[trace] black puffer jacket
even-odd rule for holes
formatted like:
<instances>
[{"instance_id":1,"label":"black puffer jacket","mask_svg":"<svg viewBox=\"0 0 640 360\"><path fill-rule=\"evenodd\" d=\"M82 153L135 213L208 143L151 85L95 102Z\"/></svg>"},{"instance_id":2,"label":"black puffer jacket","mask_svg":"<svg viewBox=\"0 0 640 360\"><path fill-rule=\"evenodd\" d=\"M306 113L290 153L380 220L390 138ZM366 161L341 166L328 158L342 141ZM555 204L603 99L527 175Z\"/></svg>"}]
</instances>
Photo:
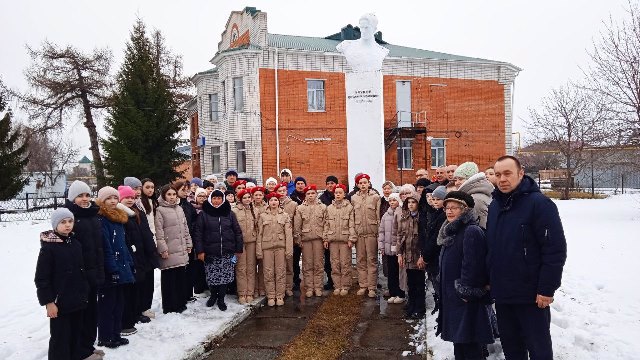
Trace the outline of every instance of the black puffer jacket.
<instances>
[{"instance_id":1,"label":"black puffer jacket","mask_svg":"<svg viewBox=\"0 0 640 360\"><path fill-rule=\"evenodd\" d=\"M54 302L58 308L58 313L63 314L72 312L86 308L89 289L84 269L82 251L82 247L73 233L66 237L59 235L52 230L40 234L41 246L36 266L35 281L39 303L43 305Z\"/></svg>"},{"instance_id":2,"label":"black puffer jacket","mask_svg":"<svg viewBox=\"0 0 640 360\"><path fill-rule=\"evenodd\" d=\"M195 224L199 215L195 207L185 198L183 200L181 197L179 206L183 209L190 235L193 240ZM196 251L192 251L189 255L189 261L195 261L197 257Z\"/></svg>"},{"instance_id":3,"label":"black puffer jacket","mask_svg":"<svg viewBox=\"0 0 640 360\"><path fill-rule=\"evenodd\" d=\"M193 240L196 254L205 253L207 257L219 257L243 252L243 244L242 231L235 215L231 210L229 203L225 200L223 204L215 209L207 200L203 205L203 210L195 223Z\"/></svg>"},{"instance_id":4,"label":"black puffer jacket","mask_svg":"<svg viewBox=\"0 0 640 360\"><path fill-rule=\"evenodd\" d=\"M122 209L128 214L128 222L124 224L125 232L125 237L126 243L135 265L135 278L136 282L144 281L146 272L159 267L159 263L158 254L148 222L146 215L137 209L133 208L126 208L123 204Z\"/></svg>"},{"instance_id":5,"label":"black puffer jacket","mask_svg":"<svg viewBox=\"0 0 640 360\"><path fill-rule=\"evenodd\" d=\"M427 222L425 234L425 240L422 244L423 248L422 252L424 261L427 262L427 270L430 272L438 272L439 266L439 258L441 250L441 246L437 244L437 240L440 229L447 218L443 208L435 209L429 206L427 214Z\"/></svg>"},{"instance_id":6,"label":"black puffer jacket","mask_svg":"<svg viewBox=\"0 0 640 360\"><path fill-rule=\"evenodd\" d=\"M66 199L66 207L74 214L75 222L73 230L76 238L80 243L82 247L82 254L87 281L91 287L97 287L103 284L105 279L104 262L102 225L98 218L99 207L92 201L91 206L87 208L83 208Z\"/></svg>"}]
</instances>

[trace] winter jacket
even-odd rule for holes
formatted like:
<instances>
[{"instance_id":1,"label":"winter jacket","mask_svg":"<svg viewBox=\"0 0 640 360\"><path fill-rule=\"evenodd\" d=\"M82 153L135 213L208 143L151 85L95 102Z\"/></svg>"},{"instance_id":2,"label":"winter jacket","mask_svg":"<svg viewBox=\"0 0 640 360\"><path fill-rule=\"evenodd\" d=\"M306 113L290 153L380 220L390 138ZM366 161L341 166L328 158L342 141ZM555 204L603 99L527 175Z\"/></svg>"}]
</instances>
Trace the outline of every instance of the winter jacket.
<instances>
[{"instance_id":1,"label":"winter jacket","mask_svg":"<svg viewBox=\"0 0 640 360\"><path fill-rule=\"evenodd\" d=\"M383 196L380 196L379 204L378 209L379 207L380 216L380 220L383 217L389 208L390 207L388 199Z\"/></svg>"},{"instance_id":2,"label":"winter jacket","mask_svg":"<svg viewBox=\"0 0 640 360\"><path fill-rule=\"evenodd\" d=\"M258 240L256 246L256 255L258 259L262 259L264 250L285 249L285 254L289 259L293 254L293 237L290 217L282 209L278 209L275 213L270 209L260 215L258 223Z\"/></svg>"},{"instance_id":3,"label":"winter jacket","mask_svg":"<svg viewBox=\"0 0 640 360\"><path fill-rule=\"evenodd\" d=\"M59 314L64 314L83 309L87 307L89 287L83 263L83 248L72 232L67 238L58 234L51 230L40 233L41 246L37 261L35 279L38 301L43 306L49 303L55 303L58 308Z\"/></svg>"},{"instance_id":4,"label":"winter jacket","mask_svg":"<svg viewBox=\"0 0 640 360\"><path fill-rule=\"evenodd\" d=\"M161 197L158 199L159 205L156 211L155 221L157 249L158 254L162 254L166 250L170 256L166 259L160 259L160 269L165 269L178 267L187 265L189 258L188 250L193 247L186 218L182 209L178 204L170 204Z\"/></svg>"},{"instance_id":5,"label":"winter jacket","mask_svg":"<svg viewBox=\"0 0 640 360\"><path fill-rule=\"evenodd\" d=\"M179 199L180 203L180 206L182 209L186 219L190 235L193 235L194 227L196 220L198 214L194 206L186 199Z\"/></svg>"},{"instance_id":6,"label":"winter jacket","mask_svg":"<svg viewBox=\"0 0 640 360\"><path fill-rule=\"evenodd\" d=\"M360 191L351 197L351 202L354 208L355 228L356 234L360 236L374 235L377 236L380 219L379 214L379 200L380 196L372 190L370 190L363 195Z\"/></svg>"},{"instance_id":7,"label":"winter jacket","mask_svg":"<svg viewBox=\"0 0 640 360\"><path fill-rule=\"evenodd\" d=\"M257 219L258 217L259 219L259 215L264 212L267 211L268 207L268 205L263 201L262 203L257 205L254 202L253 204L253 208ZM237 204L240 205L240 203Z\"/></svg>"},{"instance_id":8,"label":"winter jacket","mask_svg":"<svg viewBox=\"0 0 640 360\"><path fill-rule=\"evenodd\" d=\"M417 263L421 255L421 250L418 237L418 214L412 215L408 210L404 209L400 212L395 211L394 217L395 219L395 226L391 236L397 237L397 255L402 256L405 264L405 269L418 269Z\"/></svg>"},{"instance_id":9,"label":"winter jacket","mask_svg":"<svg viewBox=\"0 0 640 360\"><path fill-rule=\"evenodd\" d=\"M458 190L466 193L472 196L475 204L474 209L476 214L479 218L479 226L486 230L488 207L492 200L492 193L495 188L487 179L483 171L472 176L461 185Z\"/></svg>"},{"instance_id":10,"label":"winter jacket","mask_svg":"<svg viewBox=\"0 0 640 360\"><path fill-rule=\"evenodd\" d=\"M322 202L327 207L332 204L333 200L335 199L335 195L330 191L326 190L322 192L322 194L318 197L321 203Z\"/></svg>"},{"instance_id":11,"label":"winter jacket","mask_svg":"<svg viewBox=\"0 0 640 360\"><path fill-rule=\"evenodd\" d=\"M128 215L122 210L116 207L115 209L108 209L100 203L100 207L98 219L101 223L103 238L104 265L105 277L104 287L133 283L135 280L134 276L135 268L134 262L126 243L126 238L124 225L128 220Z\"/></svg>"},{"instance_id":12,"label":"winter jacket","mask_svg":"<svg viewBox=\"0 0 640 360\"><path fill-rule=\"evenodd\" d=\"M294 218L294 243L299 244L303 241L317 240L323 238L324 223L326 214L326 206L321 203L310 204L306 201L297 207Z\"/></svg>"},{"instance_id":13,"label":"winter jacket","mask_svg":"<svg viewBox=\"0 0 640 360\"><path fill-rule=\"evenodd\" d=\"M155 240L155 211L153 210L147 213L146 212L147 219L150 229L154 235L154 242ZM152 209L154 208L154 204L152 199L148 199L148 201Z\"/></svg>"},{"instance_id":14,"label":"winter jacket","mask_svg":"<svg viewBox=\"0 0 640 360\"><path fill-rule=\"evenodd\" d=\"M332 204L327 208L325 220L324 224L323 239L324 242L349 242L356 243L355 222L353 207L350 202L345 199L338 202L335 199Z\"/></svg>"},{"instance_id":15,"label":"winter jacket","mask_svg":"<svg viewBox=\"0 0 640 360\"><path fill-rule=\"evenodd\" d=\"M254 209L250 206L247 207L240 203L235 207L231 209L235 215L240 227L242 234L244 244L251 243L255 243L257 240L257 221L259 216Z\"/></svg>"},{"instance_id":16,"label":"winter jacket","mask_svg":"<svg viewBox=\"0 0 640 360\"><path fill-rule=\"evenodd\" d=\"M280 206L289 217L293 226L294 215L298 205L297 203L287 196L282 199L281 200L281 204Z\"/></svg>"},{"instance_id":17,"label":"winter jacket","mask_svg":"<svg viewBox=\"0 0 640 360\"><path fill-rule=\"evenodd\" d=\"M205 253L207 257L221 257L243 252L243 237L241 229L235 214L231 210L231 206L226 200L217 208L213 207L208 200L203 205L203 212L198 218L195 224L194 235L193 239L195 247L195 254Z\"/></svg>"},{"instance_id":18,"label":"winter jacket","mask_svg":"<svg viewBox=\"0 0 640 360\"><path fill-rule=\"evenodd\" d=\"M289 181L291 182L287 183L287 195L290 196L294 193L295 189L295 185L294 181Z\"/></svg>"},{"instance_id":19,"label":"winter jacket","mask_svg":"<svg viewBox=\"0 0 640 360\"><path fill-rule=\"evenodd\" d=\"M430 207L427 212L427 219L426 232L419 234L425 236L424 241L420 241L422 248L423 259L427 264L427 272L437 272L439 265L439 258L441 250L441 245L438 245L437 240L439 232L446 219L446 215L443 208L437 209Z\"/></svg>"},{"instance_id":20,"label":"winter jacket","mask_svg":"<svg viewBox=\"0 0 640 360\"><path fill-rule=\"evenodd\" d=\"M547 197L541 193L537 185L533 179L525 175L521 182L514 191L508 194L495 190L493 194L493 201L489 206L487 225L488 259L491 292L497 303L514 304L530 304L535 302L536 295L553 296L561 283L562 273L567 254L567 247L562 225L556 205Z\"/></svg>"},{"instance_id":21,"label":"winter jacket","mask_svg":"<svg viewBox=\"0 0 640 360\"><path fill-rule=\"evenodd\" d=\"M468 209L455 220L450 223L446 222L441 229L439 235L439 242L443 245L440 257L439 283L440 289L440 302L438 320L438 329L443 340L458 343L466 343L475 342L483 344L493 343L494 339L490 316L491 307L488 292L485 287L488 283L487 271L485 262L487 249L484 232L477 224L475 214L472 209Z\"/></svg>"},{"instance_id":22,"label":"winter jacket","mask_svg":"<svg viewBox=\"0 0 640 360\"><path fill-rule=\"evenodd\" d=\"M73 230L76 239L80 242L82 249L85 274L90 286L95 288L103 284L105 275L104 270L103 238L101 224L98 218L99 208L93 201L88 208L83 208L68 200L65 205L74 215L75 222Z\"/></svg>"},{"instance_id":23,"label":"winter jacket","mask_svg":"<svg viewBox=\"0 0 640 360\"><path fill-rule=\"evenodd\" d=\"M395 218L394 214L396 210L389 207L383 215L379 226L378 243L378 249L383 252L381 254L391 256L397 255L397 238L393 232Z\"/></svg>"},{"instance_id":24,"label":"winter jacket","mask_svg":"<svg viewBox=\"0 0 640 360\"><path fill-rule=\"evenodd\" d=\"M145 274L159 266L159 257L157 253L156 246L151 231L147 222L146 214L135 207L133 208L128 208L122 204L118 204L118 207L125 211L128 216L128 222L124 225L125 229L126 242L130 253L134 261L136 283L145 280Z\"/></svg>"},{"instance_id":25,"label":"winter jacket","mask_svg":"<svg viewBox=\"0 0 640 360\"><path fill-rule=\"evenodd\" d=\"M292 200L297 203L297 205L304 203L306 194L303 192L298 192L297 190L290 194L291 201Z\"/></svg>"}]
</instances>

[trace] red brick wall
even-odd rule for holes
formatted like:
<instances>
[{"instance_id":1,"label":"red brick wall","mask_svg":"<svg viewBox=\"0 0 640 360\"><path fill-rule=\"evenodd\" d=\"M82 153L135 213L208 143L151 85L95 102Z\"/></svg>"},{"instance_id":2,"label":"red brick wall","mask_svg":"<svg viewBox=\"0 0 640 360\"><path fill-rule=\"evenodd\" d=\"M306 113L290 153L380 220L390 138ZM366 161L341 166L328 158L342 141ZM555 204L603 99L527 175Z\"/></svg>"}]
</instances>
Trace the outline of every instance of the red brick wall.
<instances>
[{"instance_id":1,"label":"red brick wall","mask_svg":"<svg viewBox=\"0 0 640 360\"><path fill-rule=\"evenodd\" d=\"M398 171L397 166L397 143L393 144L386 153L386 178L397 184L415 181L415 170L424 167L434 174L430 168L431 160L430 142L425 142L426 135L436 138L446 138L446 163L459 164L465 161L475 161L481 169L488 166L498 157L505 154L504 101L504 86L495 81L489 81L431 78L416 78L392 76L385 76L383 81L385 128L393 128L396 114L395 80L411 80L412 112L427 111L428 133L415 136L413 148L413 170ZM330 174L336 175L341 182L347 181L346 123L344 73L335 73L279 70L279 102L280 168L290 168L295 176L304 175L310 183L323 184L325 177ZM262 121L263 174L265 178L276 175L275 104L274 69L260 69L260 94ZM325 79L326 112L307 112L306 79ZM313 142L303 140L307 138L328 138L332 140ZM432 86L428 84L444 84L448 86Z\"/></svg>"}]
</instances>

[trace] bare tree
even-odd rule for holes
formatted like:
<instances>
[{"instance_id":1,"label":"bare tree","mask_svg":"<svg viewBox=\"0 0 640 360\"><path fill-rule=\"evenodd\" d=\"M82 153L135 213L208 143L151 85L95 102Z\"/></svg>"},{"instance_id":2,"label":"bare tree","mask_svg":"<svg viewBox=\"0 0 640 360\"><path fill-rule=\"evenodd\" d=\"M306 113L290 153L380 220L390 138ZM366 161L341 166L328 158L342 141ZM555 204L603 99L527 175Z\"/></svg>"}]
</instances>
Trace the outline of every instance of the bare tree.
<instances>
[{"instance_id":1,"label":"bare tree","mask_svg":"<svg viewBox=\"0 0 640 360\"><path fill-rule=\"evenodd\" d=\"M526 123L527 128L533 138L538 142L546 143L560 154L565 163L566 171L566 180L563 192L562 199L569 199L571 180L590 160L586 153L587 149L606 144L611 139L608 108L601 98L579 86L569 84L552 91L548 96L543 99L539 110L529 108L530 118Z\"/></svg>"},{"instance_id":2,"label":"bare tree","mask_svg":"<svg viewBox=\"0 0 640 360\"><path fill-rule=\"evenodd\" d=\"M110 69L112 60L111 50L107 49L96 49L90 54L83 53L72 46L60 47L46 40L38 50L27 46L28 52L32 60L32 64L25 72L26 79L30 86L30 92L22 94L12 90L12 92L23 104L24 109L29 113L30 121L30 127L40 133L62 128L73 119L76 111L81 110L90 141L90 147L96 171L98 186L105 186L105 174L99 144L99 140L94 117L94 111L108 107L111 87Z\"/></svg>"},{"instance_id":3,"label":"bare tree","mask_svg":"<svg viewBox=\"0 0 640 360\"><path fill-rule=\"evenodd\" d=\"M79 155L78 149L74 147L71 141L58 132L50 131L43 133L30 128L24 127L22 131L24 132L28 140L28 145L30 157L25 171L30 172L43 172L51 184L55 184L58 178L64 173L63 170L76 161Z\"/></svg>"}]
</instances>

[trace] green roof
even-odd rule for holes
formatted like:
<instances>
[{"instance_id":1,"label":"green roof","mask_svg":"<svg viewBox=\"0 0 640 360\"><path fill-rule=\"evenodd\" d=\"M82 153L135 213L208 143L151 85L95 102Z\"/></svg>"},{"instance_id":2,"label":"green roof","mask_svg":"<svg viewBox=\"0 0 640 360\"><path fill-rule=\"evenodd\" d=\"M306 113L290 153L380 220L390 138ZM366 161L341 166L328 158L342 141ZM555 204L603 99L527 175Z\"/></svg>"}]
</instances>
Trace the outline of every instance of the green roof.
<instances>
[{"instance_id":1,"label":"green roof","mask_svg":"<svg viewBox=\"0 0 640 360\"><path fill-rule=\"evenodd\" d=\"M268 33L267 36L267 42L270 47L310 51L337 52L336 46L342 41L323 38L299 36L275 34ZM390 50L388 56L393 57L421 58L430 59L456 61L465 61L489 63L504 64L503 62L471 57L455 55L427 50L389 44L381 44Z\"/></svg>"},{"instance_id":2,"label":"green roof","mask_svg":"<svg viewBox=\"0 0 640 360\"><path fill-rule=\"evenodd\" d=\"M83 157L79 162L79 164L91 164L92 162L87 156L83 156Z\"/></svg>"}]
</instances>

